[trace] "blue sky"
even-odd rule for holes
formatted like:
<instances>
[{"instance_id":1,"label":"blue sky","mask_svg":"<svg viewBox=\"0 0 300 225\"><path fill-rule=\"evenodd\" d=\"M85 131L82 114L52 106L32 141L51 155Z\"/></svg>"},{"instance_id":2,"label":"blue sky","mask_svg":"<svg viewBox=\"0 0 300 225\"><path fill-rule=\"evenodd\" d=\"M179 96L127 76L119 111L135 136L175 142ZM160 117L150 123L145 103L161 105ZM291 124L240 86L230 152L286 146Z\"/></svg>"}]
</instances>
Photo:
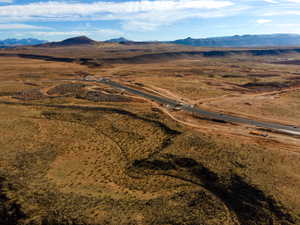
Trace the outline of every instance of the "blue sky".
<instances>
[{"instance_id":1,"label":"blue sky","mask_svg":"<svg viewBox=\"0 0 300 225\"><path fill-rule=\"evenodd\" d=\"M53 41L81 35L86 35L96 40L103 40L123 36L129 39L138 40L171 40L189 37L197 38L245 34L300 33L300 0L183 0L107 0L103 1L95 0L55 0L51 1L45 0L0 0L0 39L11 38L24 38L31 37Z\"/></svg>"}]
</instances>

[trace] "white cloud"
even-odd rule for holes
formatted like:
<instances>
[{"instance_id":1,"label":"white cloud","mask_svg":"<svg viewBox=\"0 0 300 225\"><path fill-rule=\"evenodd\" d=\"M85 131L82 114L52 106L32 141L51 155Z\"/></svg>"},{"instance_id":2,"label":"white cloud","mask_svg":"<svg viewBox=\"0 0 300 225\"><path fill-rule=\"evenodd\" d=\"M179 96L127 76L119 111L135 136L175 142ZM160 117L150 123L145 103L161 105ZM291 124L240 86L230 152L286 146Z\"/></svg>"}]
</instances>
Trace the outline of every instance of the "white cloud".
<instances>
[{"instance_id":1,"label":"white cloud","mask_svg":"<svg viewBox=\"0 0 300 225\"><path fill-rule=\"evenodd\" d=\"M40 31L35 31L33 32L28 32L27 34L39 36L45 37L58 36L75 36L88 35L88 33L83 31L75 31L65 32L61 31L63 32L57 31L50 32Z\"/></svg>"},{"instance_id":2,"label":"white cloud","mask_svg":"<svg viewBox=\"0 0 300 225\"><path fill-rule=\"evenodd\" d=\"M122 22L124 30L142 30L147 31L154 30L163 25L169 25L177 21L190 18L196 19L197 18L213 18L224 17L228 15L232 15L238 12L243 9L235 10L231 8L230 12L222 10L207 11L203 11L199 12L198 10L182 10L166 11L163 13L153 11L141 13L134 15L132 15L127 18L122 18L125 20Z\"/></svg>"},{"instance_id":3,"label":"white cloud","mask_svg":"<svg viewBox=\"0 0 300 225\"><path fill-rule=\"evenodd\" d=\"M49 29L51 28L40 26L36 26L24 24L1 24L0 22L0 30L9 30L24 29Z\"/></svg>"},{"instance_id":4,"label":"white cloud","mask_svg":"<svg viewBox=\"0 0 300 225\"><path fill-rule=\"evenodd\" d=\"M277 10L279 11L275 11L264 13L264 16L277 16L292 15L296 15L296 16L300 15L300 10Z\"/></svg>"},{"instance_id":5,"label":"white cloud","mask_svg":"<svg viewBox=\"0 0 300 225\"><path fill-rule=\"evenodd\" d=\"M167 25L176 21L188 18L198 18L217 17L229 15L236 10L238 11L233 2L228 0L158 0L154 1L144 0L140 1L136 0L135 1L119 2L96 2L92 3L56 2L56 1L33 3L22 5L16 5L0 6L0 21L10 23L8 22L25 21L61 21L118 20L122 23L124 28L133 29L131 28L150 30L162 25Z\"/></svg>"},{"instance_id":6,"label":"white cloud","mask_svg":"<svg viewBox=\"0 0 300 225\"><path fill-rule=\"evenodd\" d=\"M121 32L116 30L108 29L94 29L96 30L84 31L49 31L51 32L45 31L34 31L29 33L34 34L40 36L64 36L68 35L70 36L89 35L98 34L108 36L120 35L124 33Z\"/></svg>"},{"instance_id":7,"label":"white cloud","mask_svg":"<svg viewBox=\"0 0 300 225\"><path fill-rule=\"evenodd\" d=\"M274 4L279 3L278 1L274 0L264 0L264 2L270 3Z\"/></svg>"},{"instance_id":8,"label":"white cloud","mask_svg":"<svg viewBox=\"0 0 300 225\"><path fill-rule=\"evenodd\" d=\"M264 2L276 4L276 3L280 4L278 3L288 3L286 2L295 3L300 3L300 0L263 0Z\"/></svg>"},{"instance_id":9,"label":"white cloud","mask_svg":"<svg viewBox=\"0 0 300 225\"><path fill-rule=\"evenodd\" d=\"M265 19L259 19L255 21L259 24L271 23L272 21L273 20Z\"/></svg>"},{"instance_id":10,"label":"white cloud","mask_svg":"<svg viewBox=\"0 0 300 225\"><path fill-rule=\"evenodd\" d=\"M73 16L92 16L96 15L100 16L104 16L108 14L112 14L137 13L151 11L162 11L186 9L217 9L234 5L231 1L209 0L159 0L157 1L133 1L117 3L115 2L98 2L87 4L89 3L77 3L55 2L45 2L33 3L25 5L12 5L0 7L0 16L16 17L15 16L30 18L37 18L39 17L51 19L52 17L61 18L61 19Z\"/></svg>"},{"instance_id":11,"label":"white cloud","mask_svg":"<svg viewBox=\"0 0 300 225\"><path fill-rule=\"evenodd\" d=\"M12 3L14 1L12 0L0 0L0 3Z\"/></svg>"}]
</instances>

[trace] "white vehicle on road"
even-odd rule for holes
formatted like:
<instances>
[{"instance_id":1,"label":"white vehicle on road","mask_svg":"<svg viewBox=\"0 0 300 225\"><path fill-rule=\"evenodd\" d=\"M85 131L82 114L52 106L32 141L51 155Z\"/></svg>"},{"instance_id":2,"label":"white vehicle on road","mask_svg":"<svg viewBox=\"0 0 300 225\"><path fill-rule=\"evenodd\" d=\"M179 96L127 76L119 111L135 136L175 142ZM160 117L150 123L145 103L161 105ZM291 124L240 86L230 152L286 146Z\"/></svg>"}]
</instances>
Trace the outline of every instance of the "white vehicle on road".
<instances>
[{"instance_id":1,"label":"white vehicle on road","mask_svg":"<svg viewBox=\"0 0 300 225\"><path fill-rule=\"evenodd\" d=\"M83 79L87 81L92 81L97 80L94 76L88 75L90 76L87 76Z\"/></svg>"}]
</instances>

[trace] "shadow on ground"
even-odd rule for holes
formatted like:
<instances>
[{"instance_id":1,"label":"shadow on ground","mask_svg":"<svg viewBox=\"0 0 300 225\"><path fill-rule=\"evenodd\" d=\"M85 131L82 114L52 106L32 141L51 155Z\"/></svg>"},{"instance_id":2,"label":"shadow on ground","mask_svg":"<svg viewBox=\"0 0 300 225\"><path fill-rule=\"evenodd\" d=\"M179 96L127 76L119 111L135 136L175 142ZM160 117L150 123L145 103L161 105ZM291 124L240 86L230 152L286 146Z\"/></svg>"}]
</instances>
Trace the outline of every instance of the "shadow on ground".
<instances>
[{"instance_id":1,"label":"shadow on ground","mask_svg":"<svg viewBox=\"0 0 300 225\"><path fill-rule=\"evenodd\" d=\"M189 182L203 187L219 199L227 206L229 210L235 214L240 224L245 225L284 224L297 224L293 218L284 207L283 207L271 197L266 195L265 193L255 186L248 184L244 178L235 174L231 174L230 177L222 177L210 170L191 158L182 158L169 154L165 154L156 157L153 159L148 159L135 161L129 170L129 174L142 173L145 175L160 175L169 176Z\"/></svg>"}]
</instances>

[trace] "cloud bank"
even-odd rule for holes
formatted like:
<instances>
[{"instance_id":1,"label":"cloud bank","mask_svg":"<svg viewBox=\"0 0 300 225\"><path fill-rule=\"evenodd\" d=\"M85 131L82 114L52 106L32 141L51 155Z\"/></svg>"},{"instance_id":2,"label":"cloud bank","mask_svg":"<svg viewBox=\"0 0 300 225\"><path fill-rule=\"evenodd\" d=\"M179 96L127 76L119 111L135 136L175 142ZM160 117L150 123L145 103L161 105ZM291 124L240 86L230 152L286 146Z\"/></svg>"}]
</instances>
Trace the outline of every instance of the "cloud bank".
<instances>
[{"instance_id":1,"label":"cloud bank","mask_svg":"<svg viewBox=\"0 0 300 225\"><path fill-rule=\"evenodd\" d=\"M204 23L203 21L214 21L218 20L224 26L229 26L230 32L234 32L234 28L248 32L248 27L244 28L246 24L254 29L259 29L257 25L269 24L266 26L259 26L270 29L273 25L275 34L277 32L276 23L297 24L290 18L300 16L300 0L191 0L130 0L118 1L114 0L87 2L82 0L70 1L65 0L57 1L40 0L40 2L33 2L25 4L17 4L19 1L5 0L0 0L0 30L28 30L32 29L32 34L46 35L51 36L79 34L108 34L115 35L130 31L139 32L153 32L173 24L179 24L180 21L201 21L199 24ZM99 27L73 27L74 22L79 23L104 24L109 24L101 28ZM39 26L45 22L54 30L52 32L46 31L47 27ZM65 22L63 28L55 27L61 22ZM95 32L95 30L106 30L102 28L109 28L104 32ZM229 31L224 28L222 33L229 33ZM234 21L227 18L234 18L234 17L238 19ZM207 24L206 29L211 28ZM264 32L262 29L257 32ZM27 23L33 24L35 25L27 25ZM282 18L283 14L287 17ZM222 22L221 18L226 22Z\"/></svg>"},{"instance_id":2,"label":"cloud bank","mask_svg":"<svg viewBox=\"0 0 300 225\"><path fill-rule=\"evenodd\" d=\"M31 30L38 29L50 29L52 28L41 26L37 26L25 24L1 24L0 22L0 30L12 30L27 29Z\"/></svg>"},{"instance_id":3,"label":"cloud bank","mask_svg":"<svg viewBox=\"0 0 300 225\"><path fill-rule=\"evenodd\" d=\"M110 2L78 3L58 2L56 1L33 3L22 5L8 5L0 7L0 20L5 22L32 21L77 21L118 20L123 23L124 28L129 28L132 26L136 28L154 29L160 25L172 23L172 22L187 18L200 17L214 17L223 16L230 13L230 8L234 6L234 3L230 1L218 0L164 0L150 1L146 0L144 1Z\"/></svg>"}]
</instances>

